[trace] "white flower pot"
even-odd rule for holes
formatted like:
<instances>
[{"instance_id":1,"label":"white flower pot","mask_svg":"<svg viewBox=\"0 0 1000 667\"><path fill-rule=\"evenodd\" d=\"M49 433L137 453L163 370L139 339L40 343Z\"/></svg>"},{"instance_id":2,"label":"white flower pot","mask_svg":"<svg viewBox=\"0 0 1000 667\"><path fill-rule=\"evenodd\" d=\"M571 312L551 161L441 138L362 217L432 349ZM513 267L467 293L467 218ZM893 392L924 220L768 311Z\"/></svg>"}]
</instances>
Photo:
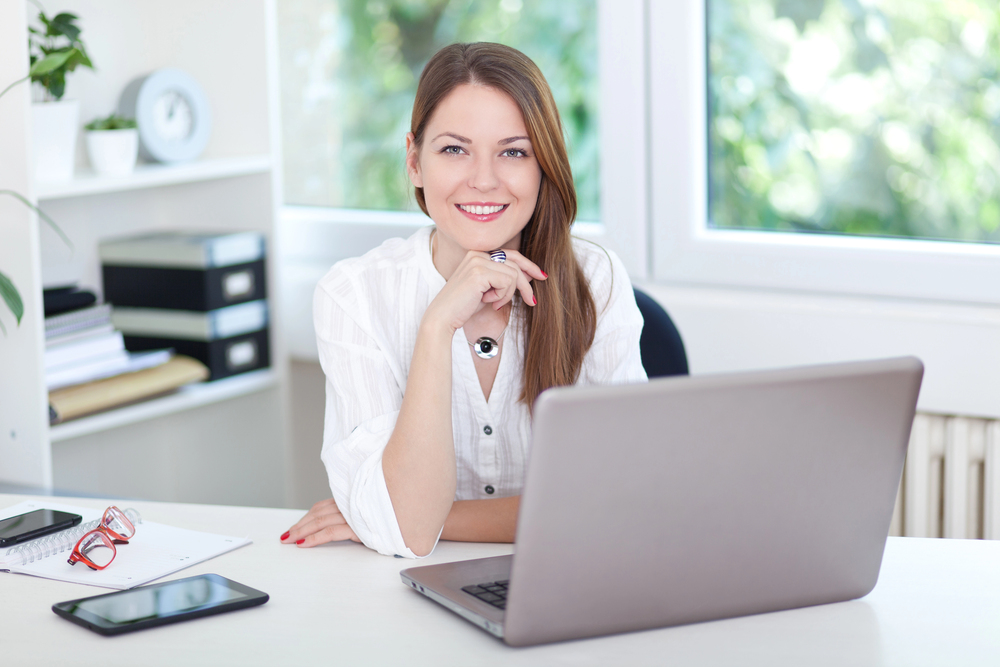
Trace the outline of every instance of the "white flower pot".
<instances>
[{"instance_id":1,"label":"white flower pot","mask_svg":"<svg viewBox=\"0 0 1000 667\"><path fill-rule=\"evenodd\" d=\"M69 180L73 178L78 127L79 102L75 100L38 103L32 103L33 127L33 141L36 181L58 181Z\"/></svg>"},{"instance_id":2,"label":"white flower pot","mask_svg":"<svg viewBox=\"0 0 1000 667\"><path fill-rule=\"evenodd\" d=\"M130 174L133 170L136 163L138 148L138 129L121 129L119 130L98 130L86 131L85 137L90 163L98 174L120 176Z\"/></svg>"}]
</instances>

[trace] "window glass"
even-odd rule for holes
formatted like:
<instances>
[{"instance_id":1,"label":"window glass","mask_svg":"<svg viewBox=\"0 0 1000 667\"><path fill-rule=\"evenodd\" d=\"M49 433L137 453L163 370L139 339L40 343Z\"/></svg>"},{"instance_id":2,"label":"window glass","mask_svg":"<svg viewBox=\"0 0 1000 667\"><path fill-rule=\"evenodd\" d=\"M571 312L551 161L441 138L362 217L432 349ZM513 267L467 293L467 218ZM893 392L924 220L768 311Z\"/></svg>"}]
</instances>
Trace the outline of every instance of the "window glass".
<instances>
[{"instance_id":1,"label":"window glass","mask_svg":"<svg viewBox=\"0 0 1000 667\"><path fill-rule=\"evenodd\" d=\"M996 0L707 0L709 81L710 224L717 227L1000 242L1000 11Z\"/></svg>"},{"instance_id":2,"label":"window glass","mask_svg":"<svg viewBox=\"0 0 1000 667\"><path fill-rule=\"evenodd\" d=\"M404 167L405 142L417 80L426 61L441 47L454 42L493 41L516 47L534 60L548 80L560 110L579 197L579 219L597 220L599 208L597 100L596 0L280 0L278 10L283 136L285 202L290 204L369 209L417 210Z\"/></svg>"}]
</instances>

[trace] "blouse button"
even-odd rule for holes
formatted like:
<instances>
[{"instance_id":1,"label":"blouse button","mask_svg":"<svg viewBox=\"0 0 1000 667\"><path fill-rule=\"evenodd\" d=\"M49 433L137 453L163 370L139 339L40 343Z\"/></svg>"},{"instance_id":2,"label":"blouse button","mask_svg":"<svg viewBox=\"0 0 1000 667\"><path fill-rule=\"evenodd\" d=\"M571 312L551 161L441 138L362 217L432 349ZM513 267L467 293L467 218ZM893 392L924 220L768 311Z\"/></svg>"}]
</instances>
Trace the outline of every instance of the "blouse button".
<instances>
[{"instance_id":1,"label":"blouse button","mask_svg":"<svg viewBox=\"0 0 1000 667\"><path fill-rule=\"evenodd\" d=\"M493 430L490 425L486 425L483 430L484 432L487 436L492 435L493 431Z\"/></svg>"},{"instance_id":2,"label":"blouse button","mask_svg":"<svg viewBox=\"0 0 1000 667\"><path fill-rule=\"evenodd\" d=\"M495 491L494 487L491 485L487 485L484 490L487 494L492 495Z\"/></svg>"}]
</instances>

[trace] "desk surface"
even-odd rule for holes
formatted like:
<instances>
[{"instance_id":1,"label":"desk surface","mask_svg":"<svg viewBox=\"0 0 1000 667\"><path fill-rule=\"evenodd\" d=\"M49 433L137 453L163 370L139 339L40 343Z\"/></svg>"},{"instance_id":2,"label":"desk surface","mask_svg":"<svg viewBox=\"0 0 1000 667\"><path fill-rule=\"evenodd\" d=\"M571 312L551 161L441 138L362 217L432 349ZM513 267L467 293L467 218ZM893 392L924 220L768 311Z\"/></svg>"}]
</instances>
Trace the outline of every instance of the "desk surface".
<instances>
[{"instance_id":1,"label":"desk surface","mask_svg":"<svg viewBox=\"0 0 1000 667\"><path fill-rule=\"evenodd\" d=\"M286 665L531 665L898 665L1000 665L1000 542L890 538L877 587L869 596L857 601L658 630L523 649L513 649L403 585L397 572L414 563L383 556L350 542L306 550L279 544L278 537L302 515L303 511L145 502L131 502L145 519L198 530L252 537L254 544L171 575L168 580L211 571L270 593L271 601L260 607L107 639L57 617L50 609L52 603L111 591L21 575L0 573L0 640L6 665ZM511 546L441 542L426 564L509 553ZM91 499L59 499L67 504L102 509L108 504ZM0 494L0 508L30 497Z\"/></svg>"}]
</instances>

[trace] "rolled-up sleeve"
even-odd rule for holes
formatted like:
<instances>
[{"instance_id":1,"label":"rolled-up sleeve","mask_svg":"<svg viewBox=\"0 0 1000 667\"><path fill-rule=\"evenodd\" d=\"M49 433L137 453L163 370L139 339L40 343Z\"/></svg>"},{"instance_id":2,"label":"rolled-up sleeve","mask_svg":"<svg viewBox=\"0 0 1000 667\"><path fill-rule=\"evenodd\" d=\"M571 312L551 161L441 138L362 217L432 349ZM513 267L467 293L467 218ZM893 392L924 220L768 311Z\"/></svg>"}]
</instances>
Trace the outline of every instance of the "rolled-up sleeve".
<instances>
[{"instance_id":1,"label":"rolled-up sleeve","mask_svg":"<svg viewBox=\"0 0 1000 667\"><path fill-rule=\"evenodd\" d=\"M636 303L631 282L623 263L613 252L603 251L592 254L588 260L595 263L589 270L591 290L597 312L597 326L593 343L585 358L578 384L610 385L646 382L647 376L641 361L639 341L643 326L643 319Z\"/></svg>"},{"instance_id":2,"label":"rolled-up sleeve","mask_svg":"<svg viewBox=\"0 0 1000 667\"><path fill-rule=\"evenodd\" d=\"M382 465L383 452L395 426L402 402L405 375L382 351L356 286L347 275L335 275L336 267L318 286L314 295L314 319L320 360L326 379L326 404L322 459L327 471L333 496L346 521L364 544L382 554L417 558L403 540L386 485Z\"/></svg>"}]
</instances>

